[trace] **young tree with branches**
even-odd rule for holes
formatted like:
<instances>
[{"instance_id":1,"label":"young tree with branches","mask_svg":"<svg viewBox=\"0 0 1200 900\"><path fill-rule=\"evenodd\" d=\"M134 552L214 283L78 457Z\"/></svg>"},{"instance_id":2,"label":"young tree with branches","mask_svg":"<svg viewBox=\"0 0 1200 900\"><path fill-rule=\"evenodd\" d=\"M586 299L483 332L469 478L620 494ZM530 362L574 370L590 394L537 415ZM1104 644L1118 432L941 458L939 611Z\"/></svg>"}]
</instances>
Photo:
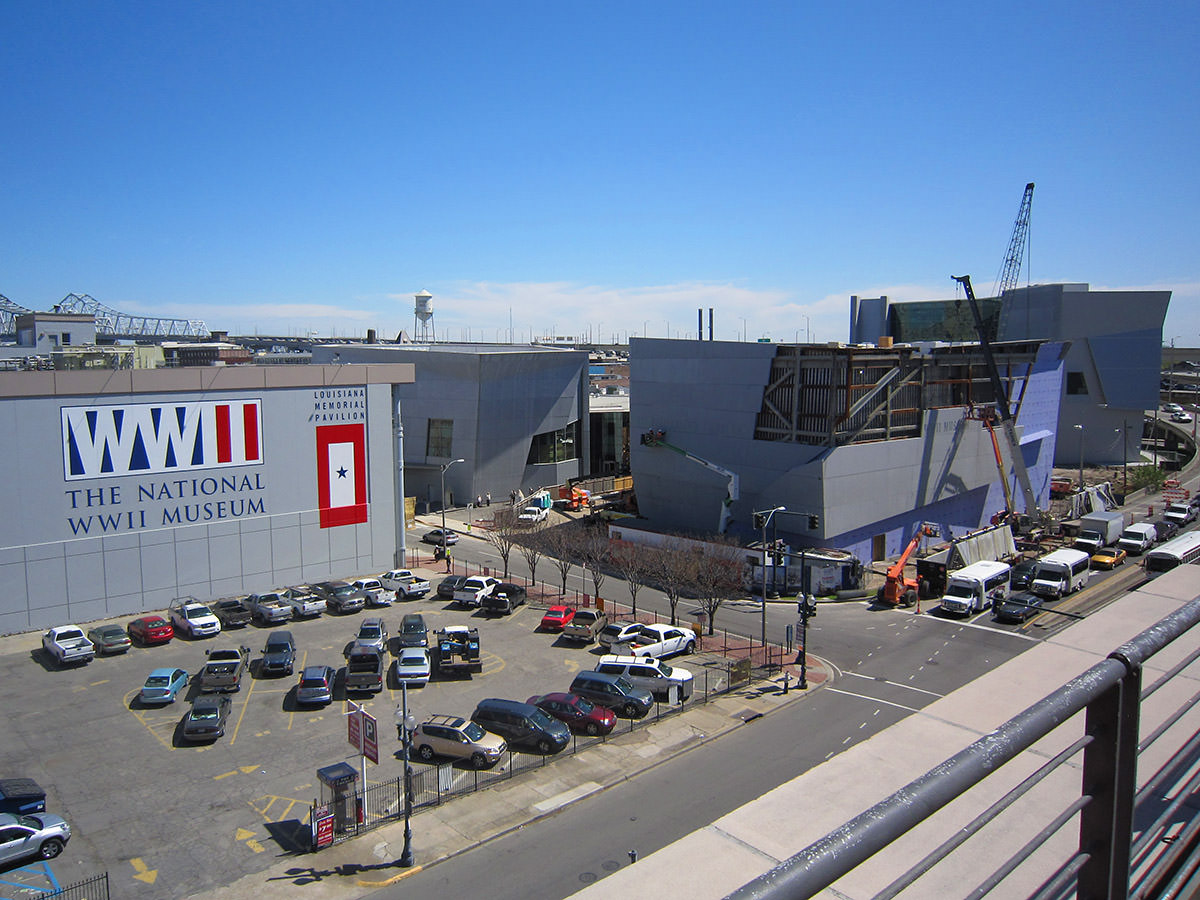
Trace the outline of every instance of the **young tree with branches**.
<instances>
[{"instance_id":1,"label":"young tree with branches","mask_svg":"<svg viewBox=\"0 0 1200 900\"><path fill-rule=\"evenodd\" d=\"M533 528L527 532L517 546L518 550L525 562L530 574L530 581L536 585L536 569L544 554L544 536L545 530L544 523L537 523Z\"/></svg>"},{"instance_id":2,"label":"young tree with branches","mask_svg":"<svg viewBox=\"0 0 1200 900\"><path fill-rule=\"evenodd\" d=\"M580 526L573 524L567 524L544 530L541 536L546 554L550 556L561 577L561 592L565 597L567 579L571 569L580 560L579 547L580 536L579 534Z\"/></svg>"},{"instance_id":3,"label":"young tree with branches","mask_svg":"<svg viewBox=\"0 0 1200 900\"><path fill-rule=\"evenodd\" d=\"M708 623L707 634L713 635L715 615L725 601L745 595L745 564L746 550L732 542L723 539L714 546L706 547L700 558L695 572L696 578L695 588L701 609L707 614Z\"/></svg>"},{"instance_id":4,"label":"young tree with branches","mask_svg":"<svg viewBox=\"0 0 1200 900\"><path fill-rule=\"evenodd\" d=\"M599 598L602 585L607 574L605 567L608 563L611 551L611 547L606 528L590 528L585 536L580 540L579 551L583 565L593 580L595 597Z\"/></svg>"},{"instance_id":5,"label":"young tree with branches","mask_svg":"<svg viewBox=\"0 0 1200 900\"><path fill-rule=\"evenodd\" d=\"M636 622L637 612L637 595L641 588L646 587L653 568L653 549L641 544L617 542L610 555L612 564L620 576L625 580L632 599L632 617Z\"/></svg>"},{"instance_id":6,"label":"young tree with branches","mask_svg":"<svg viewBox=\"0 0 1200 900\"><path fill-rule=\"evenodd\" d=\"M677 606L684 593L696 584L699 552L678 540L669 540L653 553L651 567L652 578L664 593L669 603L671 625L677 625Z\"/></svg>"},{"instance_id":7,"label":"young tree with branches","mask_svg":"<svg viewBox=\"0 0 1200 900\"><path fill-rule=\"evenodd\" d=\"M504 566L504 578L508 578L510 556L519 536L524 529L518 520L516 512L510 508L498 510L495 515L493 527L489 530L483 532L484 539L499 552Z\"/></svg>"}]
</instances>

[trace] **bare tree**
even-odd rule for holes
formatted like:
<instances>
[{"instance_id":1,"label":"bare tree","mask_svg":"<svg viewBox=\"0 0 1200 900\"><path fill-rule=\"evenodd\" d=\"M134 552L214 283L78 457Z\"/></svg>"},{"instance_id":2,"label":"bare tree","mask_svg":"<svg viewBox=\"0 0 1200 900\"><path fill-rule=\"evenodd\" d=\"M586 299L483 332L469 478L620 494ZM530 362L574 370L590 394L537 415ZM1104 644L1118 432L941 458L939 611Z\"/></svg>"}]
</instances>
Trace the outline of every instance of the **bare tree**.
<instances>
[{"instance_id":1,"label":"bare tree","mask_svg":"<svg viewBox=\"0 0 1200 900\"><path fill-rule=\"evenodd\" d=\"M641 588L646 586L653 569L653 549L641 544L617 542L610 555L613 566L626 582L632 601L632 619L637 620L637 595Z\"/></svg>"},{"instance_id":2,"label":"bare tree","mask_svg":"<svg viewBox=\"0 0 1200 900\"><path fill-rule=\"evenodd\" d=\"M706 548L697 563L695 587L701 609L707 614L708 623L707 634L713 635L715 615L724 602L744 595L745 549L728 540L723 540Z\"/></svg>"},{"instance_id":3,"label":"bare tree","mask_svg":"<svg viewBox=\"0 0 1200 900\"><path fill-rule=\"evenodd\" d=\"M518 550L525 562L530 574L530 581L536 585L536 569L545 552L545 546L544 535L545 531L543 523L537 523L524 537L518 545Z\"/></svg>"},{"instance_id":4,"label":"bare tree","mask_svg":"<svg viewBox=\"0 0 1200 900\"><path fill-rule=\"evenodd\" d=\"M523 528L517 519L517 515L512 508L498 510L495 515L493 527L489 530L483 532L484 539L497 550L501 557L504 565L504 578L508 578L509 572L509 561L511 553Z\"/></svg>"},{"instance_id":5,"label":"bare tree","mask_svg":"<svg viewBox=\"0 0 1200 900\"><path fill-rule=\"evenodd\" d=\"M669 604L671 625L677 625L677 606L684 593L696 584L697 579L696 574L699 555L697 551L677 540L668 540L664 545L655 551L652 560L652 577L667 598Z\"/></svg>"},{"instance_id":6,"label":"bare tree","mask_svg":"<svg viewBox=\"0 0 1200 900\"><path fill-rule=\"evenodd\" d=\"M541 533L544 548L547 555L551 557L561 577L561 592L565 597L567 579L571 569L580 560L579 547L580 536L579 531L580 527L571 523L547 529Z\"/></svg>"},{"instance_id":7,"label":"bare tree","mask_svg":"<svg viewBox=\"0 0 1200 900\"><path fill-rule=\"evenodd\" d=\"M605 569L610 557L611 547L606 528L589 528L587 535L583 536L578 548L583 564L593 581L595 596L598 598L607 573Z\"/></svg>"}]
</instances>

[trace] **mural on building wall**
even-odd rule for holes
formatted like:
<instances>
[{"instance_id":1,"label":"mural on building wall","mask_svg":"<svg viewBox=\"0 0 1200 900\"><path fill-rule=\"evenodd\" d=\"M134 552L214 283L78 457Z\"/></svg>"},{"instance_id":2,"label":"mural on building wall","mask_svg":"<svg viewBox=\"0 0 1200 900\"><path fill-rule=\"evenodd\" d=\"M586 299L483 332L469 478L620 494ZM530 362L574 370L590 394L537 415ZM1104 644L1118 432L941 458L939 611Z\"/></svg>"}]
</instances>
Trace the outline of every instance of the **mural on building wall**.
<instances>
[{"instance_id":1,"label":"mural on building wall","mask_svg":"<svg viewBox=\"0 0 1200 900\"><path fill-rule=\"evenodd\" d=\"M328 528L368 522L367 499L366 424L321 425L316 428L318 493L320 528Z\"/></svg>"}]
</instances>

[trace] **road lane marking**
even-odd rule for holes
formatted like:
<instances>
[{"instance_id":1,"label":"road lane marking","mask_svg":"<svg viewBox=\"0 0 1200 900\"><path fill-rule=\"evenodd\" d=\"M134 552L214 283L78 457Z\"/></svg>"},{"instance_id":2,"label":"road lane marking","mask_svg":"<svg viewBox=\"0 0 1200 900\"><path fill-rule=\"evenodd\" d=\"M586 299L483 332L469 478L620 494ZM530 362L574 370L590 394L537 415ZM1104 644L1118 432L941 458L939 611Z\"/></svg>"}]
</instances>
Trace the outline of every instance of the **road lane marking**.
<instances>
[{"instance_id":1,"label":"road lane marking","mask_svg":"<svg viewBox=\"0 0 1200 900\"><path fill-rule=\"evenodd\" d=\"M914 687L915 686L894 682L889 680L861 674L856 672L845 672L844 674L875 682L903 688L904 689L929 695L940 699L946 695L943 694Z\"/></svg>"},{"instance_id":2,"label":"road lane marking","mask_svg":"<svg viewBox=\"0 0 1200 900\"><path fill-rule=\"evenodd\" d=\"M831 687L827 687L824 689L834 693L866 700L872 702L889 706L904 710L910 712L920 712L920 709L906 706L867 695L860 694Z\"/></svg>"},{"instance_id":3,"label":"road lane marking","mask_svg":"<svg viewBox=\"0 0 1200 900\"><path fill-rule=\"evenodd\" d=\"M157 877L157 870L148 868L141 858L133 858L129 861L135 870L134 879L139 880L147 884L153 884Z\"/></svg>"}]
</instances>

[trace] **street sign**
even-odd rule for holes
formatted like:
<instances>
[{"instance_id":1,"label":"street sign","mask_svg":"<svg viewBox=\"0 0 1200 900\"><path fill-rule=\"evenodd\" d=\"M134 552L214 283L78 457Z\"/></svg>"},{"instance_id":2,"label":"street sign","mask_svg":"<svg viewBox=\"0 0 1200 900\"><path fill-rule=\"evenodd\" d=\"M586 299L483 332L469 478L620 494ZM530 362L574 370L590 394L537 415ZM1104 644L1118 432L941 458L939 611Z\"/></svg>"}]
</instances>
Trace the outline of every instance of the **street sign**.
<instances>
[{"instance_id":1,"label":"street sign","mask_svg":"<svg viewBox=\"0 0 1200 900\"><path fill-rule=\"evenodd\" d=\"M362 752L362 731L361 718L362 710L357 708L347 714L348 736L348 741L354 750L360 753Z\"/></svg>"},{"instance_id":2,"label":"street sign","mask_svg":"<svg viewBox=\"0 0 1200 900\"><path fill-rule=\"evenodd\" d=\"M334 836L334 826L335 818L331 811L315 819L312 826L313 830L313 846L316 851L332 845Z\"/></svg>"},{"instance_id":3,"label":"street sign","mask_svg":"<svg viewBox=\"0 0 1200 900\"><path fill-rule=\"evenodd\" d=\"M362 747L362 753L375 764L379 762L377 721L374 717L365 711L361 711Z\"/></svg>"}]
</instances>

